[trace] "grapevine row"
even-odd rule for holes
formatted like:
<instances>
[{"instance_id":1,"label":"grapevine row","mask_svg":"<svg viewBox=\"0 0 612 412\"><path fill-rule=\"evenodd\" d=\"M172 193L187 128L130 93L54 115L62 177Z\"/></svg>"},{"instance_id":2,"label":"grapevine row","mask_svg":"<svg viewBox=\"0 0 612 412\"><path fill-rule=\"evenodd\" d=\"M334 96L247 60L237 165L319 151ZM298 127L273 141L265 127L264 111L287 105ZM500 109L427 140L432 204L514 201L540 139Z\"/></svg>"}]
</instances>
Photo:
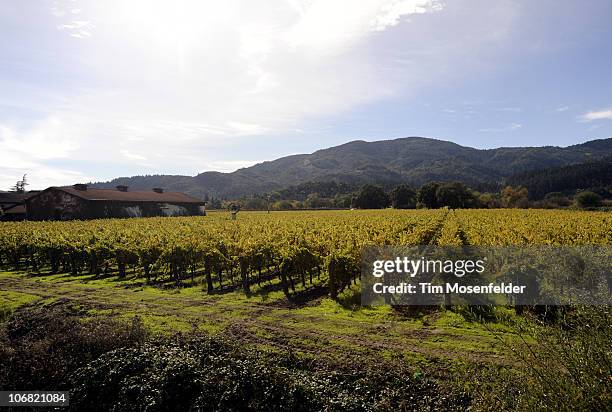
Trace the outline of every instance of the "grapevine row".
<instances>
[{"instance_id":1,"label":"grapevine row","mask_svg":"<svg viewBox=\"0 0 612 412\"><path fill-rule=\"evenodd\" d=\"M479 245L541 244L562 245L585 244L609 244L612 239L612 218L608 213L592 212L514 210L425 210L409 211L388 210L384 211L363 211L244 213L235 222L220 212L204 217L125 219L61 222L8 222L0 224L0 266L35 274L44 272L119 276L124 279L129 272L150 281L160 279L181 283L188 279L201 278L209 293L226 288L240 287L248 294L252 285L274 280L279 281L287 297L296 292L296 287L326 283L333 298L359 276L362 249L369 245L414 245L425 244L458 245L462 244Z\"/></svg>"}]
</instances>

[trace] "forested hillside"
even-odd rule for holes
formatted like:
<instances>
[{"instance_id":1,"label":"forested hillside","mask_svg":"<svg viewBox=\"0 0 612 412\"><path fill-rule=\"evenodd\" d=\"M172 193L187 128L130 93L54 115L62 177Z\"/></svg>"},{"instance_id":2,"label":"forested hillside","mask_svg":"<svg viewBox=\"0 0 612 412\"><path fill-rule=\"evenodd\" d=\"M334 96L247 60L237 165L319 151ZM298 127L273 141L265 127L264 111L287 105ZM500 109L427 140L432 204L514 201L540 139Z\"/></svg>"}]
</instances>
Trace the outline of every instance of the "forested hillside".
<instances>
[{"instance_id":1,"label":"forested hillside","mask_svg":"<svg viewBox=\"0 0 612 412\"><path fill-rule=\"evenodd\" d=\"M524 172L510 177L507 181L508 184L514 186L521 186L527 188L531 199L541 199L547 194L553 192L565 192L569 194L574 191L583 189L600 188L604 188L612 185L612 158L607 158L600 161L594 161L582 163L574 165Z\"/></svg>"},{"instance_id":2,"label":"forested hillside","mask_svg":"<svg viewBox=\"0 0 612 412\"><path fill-rule=\"evenodd\" d=\"M279 190L309 182L323 182L332 181L352 186L368 183L390 186L403 182L417 187L429 181L459 181L476 188L491 187L518 173L547 168L561 167L588 161L595 161L612 155L612 139L602 139L567 147L522 147L481 150L463 146L450 142L420 137L404 138L371 142L355 141L309 154L294 155L262 163L230 173L205 172L193 177L155 175L117 178L109 182L95 183L96 187L113 187L120 184L143 190L160 187L201 197L206 195L218 198L234 198Z\"/></svg>"}]
</instances>

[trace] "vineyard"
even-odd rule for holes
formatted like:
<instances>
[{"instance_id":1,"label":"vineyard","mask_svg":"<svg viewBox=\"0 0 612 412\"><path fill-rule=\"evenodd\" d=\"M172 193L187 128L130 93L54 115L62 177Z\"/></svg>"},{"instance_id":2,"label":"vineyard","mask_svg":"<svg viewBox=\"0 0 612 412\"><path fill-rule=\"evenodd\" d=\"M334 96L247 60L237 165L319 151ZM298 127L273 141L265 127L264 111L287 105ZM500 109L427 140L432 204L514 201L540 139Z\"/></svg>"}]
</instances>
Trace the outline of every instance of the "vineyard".
<instances>
[{"instance_id":1,"label":"vineyard","mask_svg":"<svg viewBox=\"0 0 612 412\"><path fill-rule=\"evenodd\" d=\"M510 210L441 210L407 211L363 211L242 213L237 221L231 221L225 213L212 213L208 217L168 218L58 222L21 222L0 224L0 267L33 274L52 273L86 274L124 278L129 274L149 282L180 285L186 282L202 282L209 294L239 287L248 295L254 285L260 286L266 282L277 282L287 297L316 286L326 288L332 298L358 278L362 249L370 245L522 245L526 244L561 245L610 244L612 239L612 216L599 212Z\"/></svg>"},{"instance_id":2,"label":"vineyard","mask_svg":"<svg viewBox=\"0 0 612 412\"><path fill-rule=\"evenodd\" d=\"M150 218L59 222L9 222L0 224L0 364L0 387L69 388L76 409L140 409L145 401L172 410L179 401L217 411L250 402L254 409L295 410L306 402L304 410L462 410L476 405L476 410L571 410L604 410L610 399L609 311L606 306L581 307L559 312L557 322L536 310L528 313L506 306L467 307L453 302L451 307L360 306L360 263L367 246L394 245L611 245L612 217L609 213L548 210L417 210L282 212L241 212L234 222L227 213L214 212L205 217Z\"/></svg>"}]
</instances>

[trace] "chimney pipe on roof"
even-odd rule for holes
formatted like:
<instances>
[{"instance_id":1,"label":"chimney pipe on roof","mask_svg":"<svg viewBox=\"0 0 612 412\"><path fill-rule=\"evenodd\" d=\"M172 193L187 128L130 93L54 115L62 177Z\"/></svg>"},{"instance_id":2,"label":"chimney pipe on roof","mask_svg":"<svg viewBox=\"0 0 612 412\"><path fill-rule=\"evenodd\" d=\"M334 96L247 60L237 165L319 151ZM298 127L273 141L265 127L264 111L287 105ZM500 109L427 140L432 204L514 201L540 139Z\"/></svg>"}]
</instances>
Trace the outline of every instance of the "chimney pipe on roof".
<instances>
[{"instance_id":1,"label":"chimney pipe on roof","mask_svg":"<svg viewBox=\"0 0 612 412\"><path fill-rule=\"evenodd\" d=\"M82 191L86 191L88 187L88 185L86 184L74 184L73 187L75 190Z\"/></svg>"},{"instance_id":2,"label":"chimney pipe on roof","mask_svg":"<svg viewBox=\"0 0 612 412\"><path fill-rule=\"evenodd\" d=\"M153 188L152 190L157 193L161 193L160 194L164 192L164 189L162 188Z\"/></svg>"},{"instance_id":3,"label":"chimney pipe on roof","mask_svg":"<svg viewBox=\"0 0 612 412\"><path fill-rule=\"evenodd\" d=\"M116 188L119 191L123 192L127 192L128 190L128 186L126 185L117 185Z\"/></svg>"}]
</instances>

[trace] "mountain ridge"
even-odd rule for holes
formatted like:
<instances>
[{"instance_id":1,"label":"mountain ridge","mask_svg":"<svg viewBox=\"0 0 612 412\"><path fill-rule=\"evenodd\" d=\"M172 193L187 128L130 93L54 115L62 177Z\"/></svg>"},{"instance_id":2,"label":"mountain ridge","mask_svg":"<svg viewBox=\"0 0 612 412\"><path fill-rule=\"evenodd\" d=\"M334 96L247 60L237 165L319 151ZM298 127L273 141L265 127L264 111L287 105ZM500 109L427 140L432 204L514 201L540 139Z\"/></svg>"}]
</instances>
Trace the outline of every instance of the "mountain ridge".
<instances>
[{"instance_id":1,"label":"mountain ridge","mask_svg":"<svg viewBox=\"0 0 612 412\"><path fill-rule=\"evenodd\" d=\"M517 173L553 167L559 167L602 158L612 154L612 138L593 140L565 147L554 146L504 147L492 149L478 149L443 140L415 136L384 140L373 141L355 140L337 146L321 149L309 154L295 154L263 162L228 173L209 171L194 176L172 175L156 175L125 177L91 184L96 187L113 187L122 183L138 190L162 187L200 197L207 195L219 198L235 198L278 190L310 181L334 181L351 184L373 183L388 186L399 183L406 183L416 186L432 180L448 181L455 180L474 186L501 183L506 178Z\"/></svg>"}]
</instances>

